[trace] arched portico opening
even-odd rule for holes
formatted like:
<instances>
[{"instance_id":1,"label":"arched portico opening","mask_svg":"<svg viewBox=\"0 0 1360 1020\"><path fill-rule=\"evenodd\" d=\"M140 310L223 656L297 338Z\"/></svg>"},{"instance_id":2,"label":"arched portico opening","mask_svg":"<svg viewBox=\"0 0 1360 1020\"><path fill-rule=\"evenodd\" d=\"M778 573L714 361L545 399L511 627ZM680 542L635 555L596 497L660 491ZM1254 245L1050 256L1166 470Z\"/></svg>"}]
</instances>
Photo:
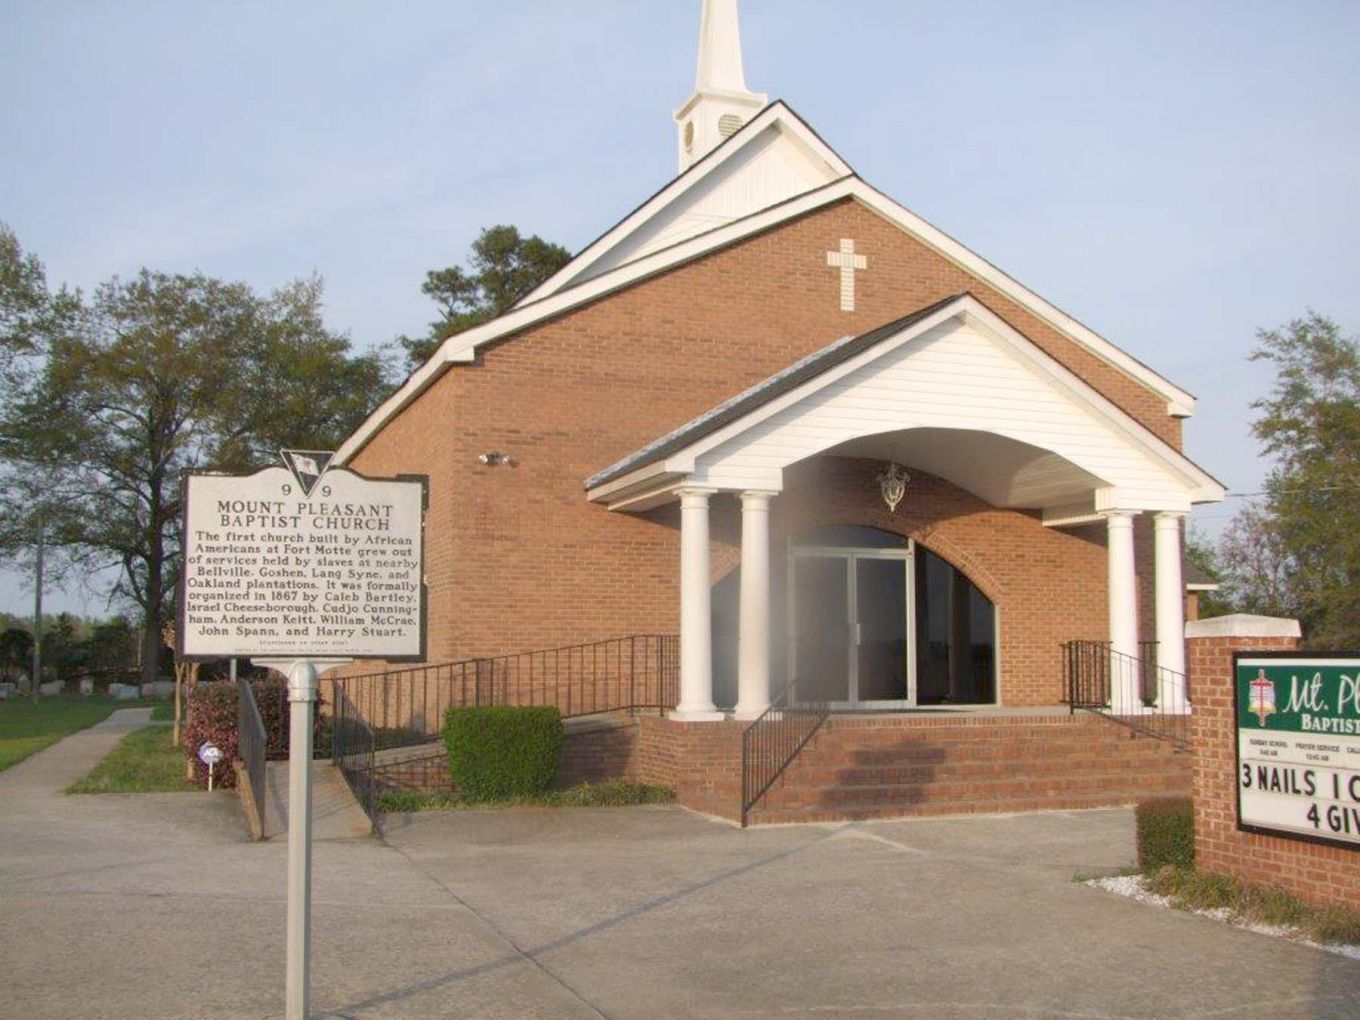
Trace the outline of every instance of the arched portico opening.
<instances>
[{"instance_id":1,"label":"arched portico opening","mask_svg":"<svg viewBox=\"0 0 1360 1020\"><path fill-rule=\"evenodd\" d=\"M786 492L786 473L810 461L845 459L914 466L976 496L982 508L1022 515L1036 527L1059 529L1104 523L1106 564L1082 563L1085 577L1106 576L1107 636L1113 652L1135 657L1138 649L1138 581L1132 522L1141 512L1156 514L1156 619L1159 664L1178 677L1184 669L1180 616L1179 522L1194 502L1223 498L1221 485L970 296L961 295L860 336L834 342L652 442L587 480L588 497L614 510L635 511L680 500L681 694L675 716L698 722L722 717L714 710L708 519L710 497L731 492L741 503L741 565L737 717L754 718L768 707L778 672L771 668L772 604L771 508ZM1117 709L1138 705L1136 686L1122 682L1110 697ZM1071 586L1055 575L1048 587L1060 598L1069 596ZM995 543L995 536L974 535L978 548ZM1089 594L1074 610L1091 605Z\"/></svg>"}]
</instances>

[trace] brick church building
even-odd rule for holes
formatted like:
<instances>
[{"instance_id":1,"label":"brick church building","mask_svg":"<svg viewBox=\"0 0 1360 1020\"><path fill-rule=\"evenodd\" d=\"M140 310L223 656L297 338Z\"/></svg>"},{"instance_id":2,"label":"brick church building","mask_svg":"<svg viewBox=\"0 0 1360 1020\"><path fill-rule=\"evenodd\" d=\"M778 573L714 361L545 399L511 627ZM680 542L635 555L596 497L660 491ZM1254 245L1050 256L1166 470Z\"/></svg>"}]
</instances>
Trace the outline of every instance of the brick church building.
<instances>
[{"instance_id":1,"label":"brick church building","mask_svg":"<svg viewBox=\"0 0 1360 1020\"><path fill-rule=\"evenodd\" d=\"M854 758L856 738L883 751L919 740L1002 741L1019 760L1037 745L1068 748L1070 780L978 797L976 776L963 776L955 794L873 795L888 811L929 802L943 809L1062 806L1131 799L1143 774L1175 789L1159 750L1131 752L1108 721L1068 716L1062 643L1083 640L1140 669L1106 672L1103 698L1114 716L1186 704L1181 526L1192 505L1223 499L1223 486L1182 453L1182 421L1196 410L1193 396L868 183L787 105L746 88L734 0L704 0L696 89L675 113L680 173L502 316L450 338L342 445L337 461L369 475L428 474L427 546L429 661L455 663L640 635L675 635L675 701L632 725L621 770L676 785L686 803L729 816L756 721L786 721L806 702L831 712L804 754ZM861 799L799 795L796 767L780 779L786 818L873 814ZM1124 778L1085 785L1097 759Z\"/></svg>"}]
</instances>

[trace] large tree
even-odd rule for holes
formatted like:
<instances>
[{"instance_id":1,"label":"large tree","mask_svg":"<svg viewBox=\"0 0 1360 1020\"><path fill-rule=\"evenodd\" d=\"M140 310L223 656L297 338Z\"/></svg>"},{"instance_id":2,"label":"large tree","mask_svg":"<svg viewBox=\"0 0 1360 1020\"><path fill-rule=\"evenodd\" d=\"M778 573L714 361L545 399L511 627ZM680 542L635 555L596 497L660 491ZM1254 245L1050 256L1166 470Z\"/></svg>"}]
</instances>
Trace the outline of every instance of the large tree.
<instances>
[{"instance_id":1,"label":"large tree","mask_svg":"<svg viewBox=\"0 0 1360 1020\"><path fill-rule=\"evenodd\" d=\"M417 368L432 355L444 339L502 314L518 300L569 262L572 256L564 247L545 241L536 235L524 238L514 226L498 225L483 229L473 244L466 268L454 266L428 272L421 290L439 305L441 317L422 338L398 337L398 343L406 350L410 369Z\"/></svg>"},{"instance_id":2,"label":"large tree","mask_svg":"<svg viewBox=\"0 0 1360 1020\"><path fill-rule=\"evenodd\" d=\"M110 279L87 300L67 292L48 293L39 263L13 243L0 248L0 284L17 279L24 289L0 298L0 306L27 309L0 343L14 352L9 369L10 398L0 410L0 480L14 497L0 508L0 552L19 553L30 545L39 526L59 562L89 572L111 566L118 568L112 595L140 609L144 679L153 679L179 568L182 471L194 469L245 470L272 461L279 446L331 449L362 419L387 386L383 364L376 356L352 356L347 339L327 330L320 316L320 281L297 281L269 295L204 276L143 271L131 279Z\"/></svg>"},{"instance_id":3,"label":"large tree","mask_svg":"<svg viewBox=\"0 0 1360 1020\"><path fill-rule=\"evenodd\" d=\"M1297 610L1310 643L1320 647L1360 646L1360 345L1354 337L1344 337L1335 322L1312 312L1280 329L1260 331L1253 359L1271 362L1278 372L1272 392L1252 405L1259 414L1252 429L1276 464L1267 481L1264 505L1248 512L1241 528L1256 531L1257 563L1280 590L1270 601Z\"/></svg>"}]
</instances>

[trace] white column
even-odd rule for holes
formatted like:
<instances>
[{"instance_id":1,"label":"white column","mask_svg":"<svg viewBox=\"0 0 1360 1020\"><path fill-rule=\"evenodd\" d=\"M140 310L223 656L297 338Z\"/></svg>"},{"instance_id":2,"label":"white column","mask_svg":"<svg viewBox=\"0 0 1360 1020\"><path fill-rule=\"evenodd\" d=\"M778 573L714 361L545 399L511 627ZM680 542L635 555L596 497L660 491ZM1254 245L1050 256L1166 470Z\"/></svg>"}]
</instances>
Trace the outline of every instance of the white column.
<instances>
[{"instance_id":1,"label":"white column","mask_svg":"<svg viewBox=\"0 0 1360 1020\"><path fill-rule=\"evenodd\" d=\"M742 510L738 691L735 715L737 719L754 719L763 713L770 705L770 535L769 524L770 500L775 493L764 491L746 491L741 494Z\"/></svg>"},{"instance_id":2,"label":"white column","mask_svg":"<svg viewBox=\"0 0 1360 1020\"><path fill-rule=\"evenodd\" d=\"M722 719L723 715L716 711L712 698L712 648L709 550L709 499L714 489L680 489L681 509L681 553L680 576L681 604L680 635L680 701L670 718L686 721L709 721Z\"/></svg>"},{"instance_id":3,"label":"white column","mask_svg":"<svg viewBox=\"0 0 1360 1020\"><path fill-rule=\"evenodd\" d=\"M1133 522L1134 513L1126 511L1110 511L1105 513L1107 528L1109 617L1109 636L1112 650L1111 663L1111 708L1117 713L1134 713L1141 709L1138 671L1129 664L1138 657L1138 624Z\"/></svg>"},{"instance_id":4,"label":"white column","mask_svg":"<svg viewBox=\"0 0 1360 1020\"><path fill-rule=\"evenodd\" d=\"M1185 515L1178 512L1161 512L1154 517L1155 576L1155 616L1159 681L1159 706L1163 712L1187 712L1185 688L1184 593L1182 575L1181 522Z\"/></svg>"}]
</instances>

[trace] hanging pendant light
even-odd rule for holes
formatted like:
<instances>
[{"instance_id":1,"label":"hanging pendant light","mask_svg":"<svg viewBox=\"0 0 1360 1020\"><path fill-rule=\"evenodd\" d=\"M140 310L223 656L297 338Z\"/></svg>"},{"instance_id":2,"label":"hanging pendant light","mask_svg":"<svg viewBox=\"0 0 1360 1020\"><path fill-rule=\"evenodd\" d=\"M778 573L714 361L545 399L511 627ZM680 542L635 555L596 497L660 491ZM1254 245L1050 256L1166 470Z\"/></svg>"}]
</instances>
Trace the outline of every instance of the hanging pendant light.
<instances>
[{"instance_id":1,"label":"hanging pendant light","mask_svg":"<svg viewBox=\"0 0 1360 1020\"><path fill-rule=\"evenodd\" d=\"M883 499L891 514L895 514L897 507L904 497L907 485L910 480L909 474L896 463L892 462L888 464L887 468L877 476Z\"/></svg>"}]
</instances>

